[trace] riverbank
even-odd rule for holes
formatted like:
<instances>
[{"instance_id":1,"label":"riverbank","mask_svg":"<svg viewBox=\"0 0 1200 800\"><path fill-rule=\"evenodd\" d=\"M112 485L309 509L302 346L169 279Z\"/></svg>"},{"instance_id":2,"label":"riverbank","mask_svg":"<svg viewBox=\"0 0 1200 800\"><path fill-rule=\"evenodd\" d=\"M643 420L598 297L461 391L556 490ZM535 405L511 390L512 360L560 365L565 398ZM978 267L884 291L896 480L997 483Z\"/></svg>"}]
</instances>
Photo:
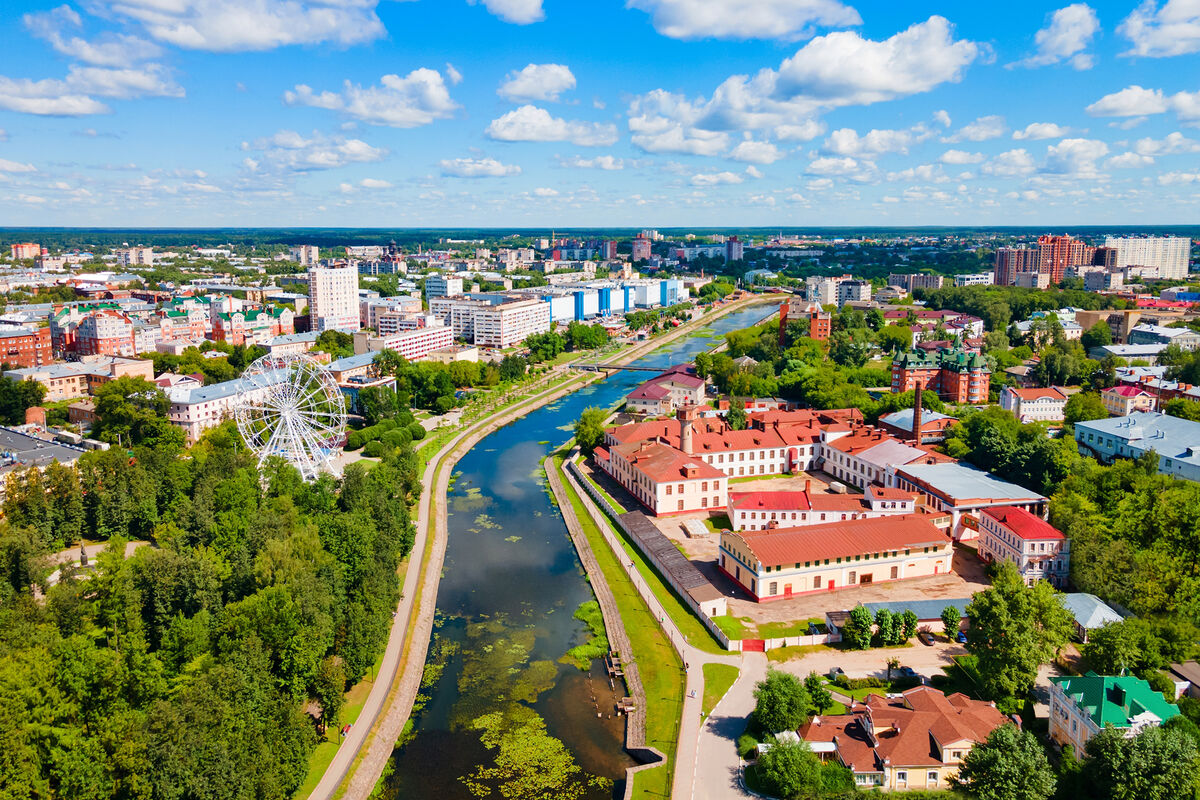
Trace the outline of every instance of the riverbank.
<instances>
[{"instance_id":1,"label":"riverbank","mask_svg":"<svg viewBox=\"0 0 1200 800\"><path fill-rule=\"evenodd\" d=\"M495 402L507 400L509 404L455 431L439 431L422 448L424 455L435 449L422 474L424 488L417 512L417 535L405 577L403 593L378 678L357 722L310 798L314 800L341 797L363 800L372 792L408 722L418 692L430 640L447 543L446 496L455 465L481 438L538 408L583 388L601 377L597 372L568 375L554 370L531 386L518 387ZM731 303L655 338L629 347L613 359L625 364L706 327L726 315L775 299L753 297ZM539 394L529 395L539 383L550 387Z\"/></svg>"}]
</instances>

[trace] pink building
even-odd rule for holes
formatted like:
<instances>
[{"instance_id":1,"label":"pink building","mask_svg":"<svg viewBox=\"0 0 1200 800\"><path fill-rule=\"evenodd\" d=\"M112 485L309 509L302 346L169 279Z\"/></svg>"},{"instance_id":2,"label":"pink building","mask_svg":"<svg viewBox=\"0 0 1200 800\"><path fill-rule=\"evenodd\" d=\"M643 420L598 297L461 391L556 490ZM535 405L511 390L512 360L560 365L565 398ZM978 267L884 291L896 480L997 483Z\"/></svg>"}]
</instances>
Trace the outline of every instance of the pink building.
<instances>
[{"instance_id":1,"label":"pink building","mask_svg":"<svg viewBox=\"0 0 1200 800\"><path fill-rule=\"evenodd\" d=\"M1069 571L1069 540L1059 531L1044 520L1019 507L984 508L980 515L980 534L978 550L980 558L990 562L1008 561L1015 564L1025 581L1031 585L1039 580L1046 580L1056 587L1065 588Z\"/></svg>"}]
</instances>

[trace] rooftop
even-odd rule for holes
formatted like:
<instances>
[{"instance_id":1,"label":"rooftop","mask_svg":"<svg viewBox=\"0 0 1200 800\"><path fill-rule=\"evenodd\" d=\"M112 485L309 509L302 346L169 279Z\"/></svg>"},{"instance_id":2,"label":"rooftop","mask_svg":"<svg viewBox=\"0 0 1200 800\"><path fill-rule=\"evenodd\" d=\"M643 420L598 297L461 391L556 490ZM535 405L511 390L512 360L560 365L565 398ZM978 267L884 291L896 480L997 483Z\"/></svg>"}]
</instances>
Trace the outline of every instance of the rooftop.
<instances>
[{"instance_id":1,"label":"rooftop","mask_svg":"<svg viewBox=\"0 0 1200 800\"><path fill-rule=\"evenodd\" d=\"M950 541L949 537L929 522L922 514L901 515L842 521L798 528L785 528L756 532L729 532L723 535L739 537L763 566L778 566L810 561L902 550L928 546L945 547Z\"/></svg>"},{"instance_id":2,"label":"rooftop","mask_svg":"<svg viewBox=\"0 0 1200 800\"><path fill-rule=\"evenodd\" d=\"M1088 715L1096 725L1102 728L1110 724L1118 728L1131 728L1140 718L1165 721L1179 714L1178 708L1164 699L1163 695L1151 688L1147 682L1134 676L1101 676L1089 671L1085 676L1062 677L1051 677L1050 681L1061 689L1065 695Z\"/></svg>"},{"instance_id":3,"label":"rooftop","mask_svg":"<svg viewBox=\"0 0 1200 800\"><path fill-rule=\"evenodd\" d=\"M1009 506L1008 507L988 508L983 510L982 514L992 518L1010 530L1018 537L1025 540L1065 539L1064 535L1046 521L1022 508Z\"/></svg>"},{"instance_id":4,"label":"rooftop","mask_svg":"<svg viewBox=\"0 0 1200 800\"><path fill-rule=\"evenodd\" d=\"M914 414L913 408L899 410L880 417L880 421L893 427L908 431L912 430ZM934 411L926 409L922 411L922 427L934 421L947 420L957 420L951 416Z\"/></svg>"},{"instance_id":5,"label":"rooftop","mask_svg":"<svg viewBox=\"0 0 1200 800\"><path fill-rule=\"evenodd\" d=\"M1093 630L1107 624L1122 621L1123 617L1100 599L1094 595L1086 593L1065 593L1063 597L1063 605L1072 614L1079 625L1088 630Z\"/></svg>"},{"instance_id":6,"label":"rooftop","mask_svg":"<svg viewBox=\"0 0 1200 800\"><path fill-rule=\"evenodd\" d=\"M933 465L916 464L899 467L896 474L911 478L916 482L959 504L969 501L995 502L1000 501L1035 501L1046 500L1043 496L1012 483L1001 480L984 471L970 465L958 463L942 463Z\"/></svg>"}]
</instances>

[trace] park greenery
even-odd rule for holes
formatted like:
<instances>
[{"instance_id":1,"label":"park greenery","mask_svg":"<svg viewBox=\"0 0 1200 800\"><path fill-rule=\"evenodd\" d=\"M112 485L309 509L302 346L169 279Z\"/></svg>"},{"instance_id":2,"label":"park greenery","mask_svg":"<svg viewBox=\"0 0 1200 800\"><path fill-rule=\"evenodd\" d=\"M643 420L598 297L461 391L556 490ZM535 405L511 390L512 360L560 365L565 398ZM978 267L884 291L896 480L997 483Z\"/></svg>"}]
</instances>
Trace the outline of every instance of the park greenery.
<instances>
[{"instance_id":1,"label":"park greenery","mask_svg":"<svg viewBox=\"0 0 1200 800\"><path fill-rule=\"evenodd\" d=\"M972 748L965 758L951 784L978 800L1045 800L1053 795L1056 787L1056 778L1041 744L1033 733L1010 724L1005 724L993 730L986 740Z\"/></svg>"},{"instance_id":2,"label":"park greenery","mask_svg":"<svg viewBox=\"0 0 1200 800\"><path fill-rule=\"evenodd\" d=\"M852 609L843 628L843 638L851 649L867 649L873 646L890 647L902 644L916 635L919 619L913 611L907 610L900 614L896 614L885 608L879 609L873 617L865 606L859 605Z\"/></svg>"},{"instance_id":3,"label":"park greenery","mask_svg":"<svg viewBox=\"0 0 1200 800\"><path fill-rule=\"evenodd\" d=\"M142 356L153 362L155 374L172 373L182 375L201 375L203 384L207 385L236 379L254 361L266 354L266 350L258 346L230 345L223 342L204 341L199 347L188 347L179 355L164 353L153 353Z\"/></svg>"},{"instance_id":4,"label":"park greenery","mask_svg":"<svg viewBox=\"0 0 1200 800\"><path fill-rule=\"evenodd\" d=\"M22 787L20 797L123 798L289 798L308 772L308 757L324 727L337 724L343 690L363 677L384 646L398 594L397 566L414 541L407 507L420 490L417 459L408 447L391 450L373 470L352 464L340 480L327 475L307 485L292 467L275 460L262 471L228 422L187 450L161 443L85 453L75 466L16 472L9 477L0 527L0 752L0 787ZM84 536L109 542L95 569L81 575L68 567L52 581L50 555ZM126 541L149 541L126 558Z\"/></svg>"}]
</instances>

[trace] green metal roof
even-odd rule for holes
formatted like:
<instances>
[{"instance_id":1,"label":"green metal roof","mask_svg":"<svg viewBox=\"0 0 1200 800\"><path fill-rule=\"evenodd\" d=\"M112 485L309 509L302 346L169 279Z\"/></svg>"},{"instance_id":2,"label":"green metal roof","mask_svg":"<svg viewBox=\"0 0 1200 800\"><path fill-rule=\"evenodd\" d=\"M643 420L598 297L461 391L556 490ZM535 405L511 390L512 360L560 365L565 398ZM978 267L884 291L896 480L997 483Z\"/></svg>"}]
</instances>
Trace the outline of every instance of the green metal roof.
<instances>
[{"instance_id":1,"label":"green metal roof","mask_svg":"<svg viewBox=\"0 0 1200 800\"><path fill-rule=\"evenodd\" d=\"M1085 676L1049 678L1055 684L1100 727L1110 724L1118 728L1132 727L1131 719L1148 712L1163 722L1179 714L1178 707L1166 701L1162 694L1152 689L1147 682L1134 676L1101 676L1089 671Z\"/></svg>"}]
</instances>

